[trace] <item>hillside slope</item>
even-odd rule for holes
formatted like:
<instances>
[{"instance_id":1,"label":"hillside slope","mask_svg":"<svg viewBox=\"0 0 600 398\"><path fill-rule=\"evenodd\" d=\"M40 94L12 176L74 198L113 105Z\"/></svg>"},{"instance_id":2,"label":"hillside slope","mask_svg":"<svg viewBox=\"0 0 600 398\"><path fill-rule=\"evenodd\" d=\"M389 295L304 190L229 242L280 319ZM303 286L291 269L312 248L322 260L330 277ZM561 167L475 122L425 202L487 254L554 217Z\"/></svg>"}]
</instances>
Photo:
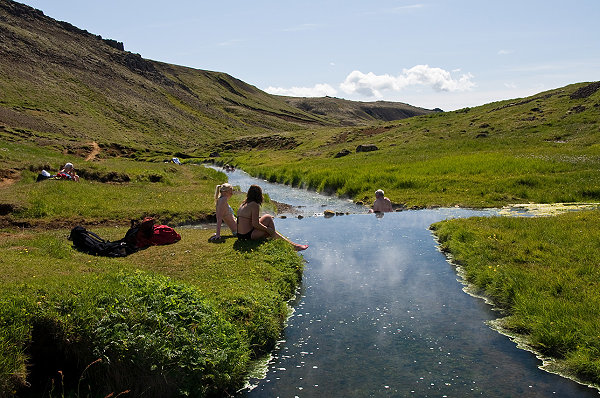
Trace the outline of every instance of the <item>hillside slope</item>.
<instances>
[{"instance_id":1,"label":"hillside slope","mask_svg":"<svg viewBox=\"0 0 600 398\"><path fill-rule=\"evenodd\" d=\"M124 50L122 43L100 37L66 23L57 21L30 7L11 1L1 1L0 9L0 134L8 139L19 140L35 139L38 143L76 147L83 142L96 141L105 146L118 146L122 152L133 152L138 149L171 152L184 149L188 152L205 151L215 142L240 136L261 134L343 124L359 124L383 119L376 112L356 114L351 118L332 112L309 112L224 73L205 71L148 60ZM431 111L411 107L411 114L426 113ZM399 111L399 118L410 115ZM65 145L64 137L72 143ZM404 110L406 104L398 104Z\"/></svg>"},{"instance_id":2,"label":"hillside slope","mask_svg":"<svg viewBox=\"0 0 600 398\"><path fill-rule=\"evenodd\" d=\"M231 152L228 162L233 162L252 174L277 182L303 186L369 202L375 189L383 188L390 199L400 206L417 207L436 205L449 206L457 205L477 207L500 206L509 203L600 202L600 82L575 84L541 93L530 97L503 101L451 112L439 113L379 124L375 127L345 127L317 131L309 136L291 133L298 145L292 150L267 153L259 150ZM358 151L358 146L368 146L377 150L370 152Z\"/></svg>"},{"instance_id":3,"label":"hillside slope","mask_svg":"<svg viewBox=\"0 0 600 398\"><path fill-rule=\"evenodd\" d=\"M300 109L317 116L325 116L334 117L339 121L341 125L349 126L356 125L356 120L377 122L378 121L390 121L404 119L410 117L428 114L434 112L442 112L437 108L432 111L397 102L382 101L370 102L351 101L338 98L328 97L315 98L313 97L283 97L286 103L296 108Z\"/></svg>"}]
</instances>

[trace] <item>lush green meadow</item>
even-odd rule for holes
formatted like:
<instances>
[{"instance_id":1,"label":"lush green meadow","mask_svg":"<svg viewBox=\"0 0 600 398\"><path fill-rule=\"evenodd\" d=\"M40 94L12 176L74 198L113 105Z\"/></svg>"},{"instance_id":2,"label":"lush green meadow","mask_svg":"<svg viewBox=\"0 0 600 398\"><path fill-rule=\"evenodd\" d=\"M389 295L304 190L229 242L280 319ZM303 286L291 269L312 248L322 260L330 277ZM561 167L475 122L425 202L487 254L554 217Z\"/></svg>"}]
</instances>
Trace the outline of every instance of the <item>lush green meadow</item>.
<instances>
[{"instance_id":1,"label":"lush green meadow","mask_svg":"<svg viewBox=\"0 0 600 398\"><path fill-rule=\"evenodd\" d=\"M600 201L600 144L597 139L600 132L600 90L583 99L574 94L585 85L579 84L541 94L526 99L500 102L453 112L421 116L367 128L314 129L302 136L295 135L301 144L292 150L233 152L226 161L236 163L249 172L272 181L333 193L359 200L373 201L373 191L382 188L393 202L410 207L459 205L473 207L499 206L510 203L543 203ZM356 153L355 149L362 144L377 145L378 151ZM351 154L337 158L333 157L344 148Z\"/></svg>"},{"instance_id":2,"label":"lush green meadow","mask_svg":"<svg viewBox=\"0 0 600 398\"><path fill-rule=\"evenodd\" d=\"M555 359L548 368L600 386L600 277L600 210L567 213L550 217L523 218L505 217L458 219L441 222L432 226L443 250L450 253L454 262L460 266L467 281L492 300L508 316L499 323L501 328L524 338L527 344L545 357Z\"/></svg>"},{"instance_id":3,"label":"lush green meadow","mask_svg":"<svg viewBox=\"0 0 600 398\"><path fill-rule=\"evenodd\" d=\"M291 298L300 280L303 266L301 259L289 246L279 241L240 244L231 238L220 244L207 243L213 231L197 229L179 229L183 240L173 245L149 248L125 258L107 258L90 256L73 250L67 240L68 230L26 230L2 233L0 275L0 395L9 396L23 386L26 378L33 385L19 393L62 395L65 390L82 395L104 396L129 390L138 395L162 396L166 395L221 396L240 387L249 368L249 360L274 347L287 313L286 300ZM93 230L105 238L117 240L124 234L126 228L104 227Z\"/></svg>"},{"instance_id":4,"label":"lush green meadow","mask_svg":"<svg viewBox=\"0 0 600 398\"><path fill-rule=\"evenodd\" d=\"M18 174L0 187L1 218L0 273L0 396L19 394L62 396L64 391L70 394L101 396L130 389L137 395L161 396L168 395L223 396L241 386L254 358L272 349L281 332L287 311L286 301L291 298L301 279L303 260L284 242L258 242L240 244L231 238L220 244L208 243L212 230L181 228L176 225L205 222L214 218L214 188L226 180L225 174L194 164L177 165L161 161L151 162L112 157L103 150L94 160L87 161L54 148L26 142L3 141L0 160L6 169L18 170ZM158 223L174 225L183 238L178 244L150 248L124 258L94 257L74 250L67 239L70 229L80 223L109 241L123 238L130 220L154 216ZM54 173L67 161L74 162L81 179L79 183L57 180L35 181L42 168ZM234 195L230 203L235 207L242 199L242 195Z\"/></svg>"},{"instance_id":5,"label":"lush green meadow","mask_svg":"<svg viewBox=\"0 0 600 398\"><path fill-rule=\"evenodd\" d=\"M0 153L8 167L21 167L18 181L0 189L0 203L10 208L4 218L5 223L38 225L49 222L70 225L75 222L86 223L108 222L126 224L131 219L137 219L147 216L155 216L165 223L187 223L203 221L214 212L214 190L216 185L226 181L225 175L198 165L191 164L179 166L173 163L155 162L143 162L122 158L108 158L89 161L59 154L49 149L42 149L29 144L4 143L0 142L5 150ZM80 183L58 180L35 181L39 172L44 168L54 175L66 161L74 162L77 171L81 178Z\"/></svg>"}]
</instances>

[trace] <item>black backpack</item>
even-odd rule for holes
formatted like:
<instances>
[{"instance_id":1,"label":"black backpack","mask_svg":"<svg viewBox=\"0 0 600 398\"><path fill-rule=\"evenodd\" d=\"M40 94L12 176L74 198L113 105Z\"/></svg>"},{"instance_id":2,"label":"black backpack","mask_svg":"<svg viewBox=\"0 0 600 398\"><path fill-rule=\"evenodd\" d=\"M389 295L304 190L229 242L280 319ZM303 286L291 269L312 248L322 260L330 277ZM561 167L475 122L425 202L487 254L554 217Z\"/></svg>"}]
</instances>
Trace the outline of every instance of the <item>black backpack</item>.
<instances>
[{"instance_id":1,"label":"black backpack","mask_svg":"<svg viewBox=\"0 0 600 398\"><path fill-rule=\"evenodd\" d=\"M122 257L126 256L132 252L125 241L121 240L112 242L103 239L94 233L81 226L77 226L72 229L68 239L72 241L75 248L83 252L94 255L113 257Z\"/></svg>"}]
</instances>

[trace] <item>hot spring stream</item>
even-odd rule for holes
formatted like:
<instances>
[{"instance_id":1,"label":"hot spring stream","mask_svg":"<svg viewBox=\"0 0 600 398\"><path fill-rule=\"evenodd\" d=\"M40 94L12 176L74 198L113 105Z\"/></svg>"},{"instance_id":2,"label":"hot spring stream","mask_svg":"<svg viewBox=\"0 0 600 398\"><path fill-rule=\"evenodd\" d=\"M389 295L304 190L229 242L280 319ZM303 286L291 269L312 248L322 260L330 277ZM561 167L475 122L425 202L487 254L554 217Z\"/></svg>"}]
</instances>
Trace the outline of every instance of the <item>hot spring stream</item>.
<instances>
[{"instance_id":1,"label":"hot spring stream","mask_svg":"<svg viewBox=\"0 0 600 398\"><path fill-rule=\"evenodd\" d=\"M516 344L485 324L498 316L487 303L465 293L455 270L438 249L428 225L443 219L481 215L492 215L495 211L478 211L462 209L441 209L398 212L379 217L350 202L255 179L240 171L228 173L230 183L245 191L250 184L259 184L272 200L298 206L305 218L276 218L276 228L293 240L311 245L302 254L306 262L301 288L297 297L291 304L294 309L277 349L268 365L264 377L250 380L252 387L238 393L242 397L425 397L599 397L598 391L539 369L541 362L532 353L517 348ZM356 214L332 217L309 217L325 209Z\"/></svg>"}]
</instances>

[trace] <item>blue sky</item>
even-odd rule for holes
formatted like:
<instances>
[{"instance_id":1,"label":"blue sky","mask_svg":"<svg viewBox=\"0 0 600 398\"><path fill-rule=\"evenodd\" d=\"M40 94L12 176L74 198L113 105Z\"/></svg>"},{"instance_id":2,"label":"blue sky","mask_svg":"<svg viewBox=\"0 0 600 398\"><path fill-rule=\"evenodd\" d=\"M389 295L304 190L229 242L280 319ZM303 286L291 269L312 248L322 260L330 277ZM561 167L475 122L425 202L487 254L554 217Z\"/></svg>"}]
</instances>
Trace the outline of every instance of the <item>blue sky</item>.
<instances>
[{"instance_id":1,"label":"blue sky","mask_svg":"<svg viewBox=\"0 0 600 398\"><path fill-rule=\"evenodd\" d=\"M270 93L299 96L330 96L363 101L390 100L428 108L453 110L500 100L522 97L573 83L600 80L600 0L545 1L531 0L448 0L414 1L392 0L360 1L350 0L256 1L118 0L91 2L76 0L22 0L26 4L39 9L49 16L102 36L124 42L125 49L149 59L201 69L225 72Z\"/></svg>"}]
</instances>

